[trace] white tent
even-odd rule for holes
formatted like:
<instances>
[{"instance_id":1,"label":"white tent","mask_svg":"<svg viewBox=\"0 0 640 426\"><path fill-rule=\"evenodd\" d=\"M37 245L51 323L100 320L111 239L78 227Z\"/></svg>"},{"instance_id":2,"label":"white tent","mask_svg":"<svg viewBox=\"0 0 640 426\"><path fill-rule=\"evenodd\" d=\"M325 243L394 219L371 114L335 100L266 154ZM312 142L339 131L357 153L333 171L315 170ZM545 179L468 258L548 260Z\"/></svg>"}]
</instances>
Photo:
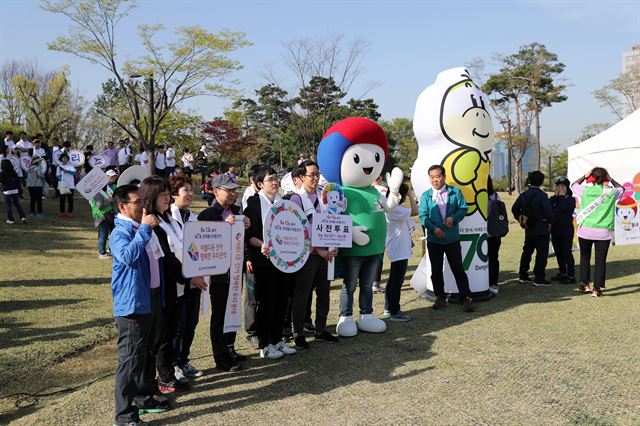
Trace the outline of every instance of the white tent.
<instances>
[{"instance_id":1,"label":"white tent","mask_svg":"<svg viewBox=\"0 0 640 426\"><path fill-rule=\"evenodd\" d=\"M597 166L606 168L612 177L622 184L626 182L631 182L634 176L640 172L640 108L613 126L599 134L583 142L568 148L568 178L572 182L593 168Z\"/></svg>"}]
</instances>

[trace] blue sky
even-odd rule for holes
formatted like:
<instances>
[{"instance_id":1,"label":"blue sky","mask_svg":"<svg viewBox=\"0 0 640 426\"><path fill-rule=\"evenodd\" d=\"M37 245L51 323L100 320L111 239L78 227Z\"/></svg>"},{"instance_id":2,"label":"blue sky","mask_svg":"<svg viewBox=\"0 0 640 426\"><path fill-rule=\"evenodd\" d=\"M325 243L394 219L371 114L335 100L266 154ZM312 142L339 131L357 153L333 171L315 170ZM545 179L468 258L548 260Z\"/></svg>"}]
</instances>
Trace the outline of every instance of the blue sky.
<instances>
[{"instance_id":1,"label":"blue sky","mask_svg":"<svg viewBox=\"0 0 640 426\"><path fill-rule=\"evenodd\" d=\"M563 75L571 85L567 92L569 100L544 111L542 117L542 144L570 145L580 134L583 127L590 123L617 120L607 109L600 108L591 93L621 72L621 54L640 42L640 0L628 1L392 1L187 1L141 0L137 8L120 23L118 40L123 56L135 56L140 47L136 34L136 25L159 23L166 24L168 38L172 28L185 25L200 25L212 31L225 27L246 33L253 45L232 55L245 66L236 74L246 95L266 83L261 71L271 66L286 89L295 88L293 74L283 65L283 42L302 37L316 38L331 33L343 33L346 39L361 37L371 44L363 64L367 71L349 95L357 98L371 80L382 83L366 95L375 99L384 118L412 117L416 100L420 92L432 82L439 71L465 63L475 57L483 58L491 72L493 55L515 53L520 46L535 41L543 43L567 66ZM69 64L72 80L89 101L100 92L100 84L110 76L97 66L65 54L47 50L46 44L58 35L67 33L69 23L64 17L40 10L38 0L0 0L0 15L13 25L0 25L0 61L37 59L43 68L54 69ZM220 115L229 104L228 100L205 97L193 101L186 106L209 118Z\"/></svg>"}]
</instances>

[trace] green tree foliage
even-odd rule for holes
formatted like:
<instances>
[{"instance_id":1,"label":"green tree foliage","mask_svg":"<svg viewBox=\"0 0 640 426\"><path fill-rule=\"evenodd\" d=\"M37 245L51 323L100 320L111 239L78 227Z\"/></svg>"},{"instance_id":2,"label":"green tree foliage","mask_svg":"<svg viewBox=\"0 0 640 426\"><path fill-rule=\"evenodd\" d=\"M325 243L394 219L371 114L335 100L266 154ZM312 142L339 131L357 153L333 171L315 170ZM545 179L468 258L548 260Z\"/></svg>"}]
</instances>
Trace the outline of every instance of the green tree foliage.
<instances>
[{"instance_id":1,"label":"green tree foliage","mask_svg":"<svg viewBox=\"0 0 640 426\"><path fill-rule=\"evenodd\" d=\"M601 106L608 108L621 120L634 111L640 108L640 66L636 65L630 70L622 73L618 76L612 79L606 84L592 93Z\"/></svg>"},{"instance_id":2,"label":"green tree foliage","mask_svg":"<svg viewBox=\"0 0 640 426\"><path fill-rule=\"evenodd\" d=\"M411 168L417 156L418 146L413 131L413 123L411 119L405 118L396 118L390 121L381 121L380 124L385 131L389 141L389 157L385 166L385 170L389 171L394 167L399 167L406 175L410 175Z\"/></svg>"},{"instance_id":3,"label":"green tree foliage","mask_svg":"<svg viewBox=\"0 0 640 426\"><path fill-rule=\"evenodd\" d=\"M118 0L42 0L42 9L66 16L72 23L69 35L59 37L48 45L50 49L68 53L87 60L108 70L115 78L120 95L126 100L126 109L130 118L130 122L123 122L117 117L109 117L132 137L140 141L151 153L152 159L156 140L161 124L178 104L195 96L206 95L228 96L234 92L229 77L242 66L228 55L249 44L244 33L222 30L215 34L199 26L180 27L176 29L176 39L167 43L158 43L159 33L165 29L163 25L139 25L139 35L144 53L140 57L120 62L116 43L118 26L136 4L132 1ZM130 79L144 76L143 88Z\"/></svg>"},{"instance_id":4,"label":"green tree foliage","mask_svg":"<svg viewBox=\"0 0 640 426\"><path fill-rule=\"evenodd\" d=\"M16 98L25 115L26 121L26 127L32 133L43 133L45 140L50 139L54 134L58 135L64 140L78 140L78 126L82 113L82 99L76 94L72 92L67 75L67 69L64 68L56 72L44 72L36 71L30 77L20 74L15 76L12 83Z\"/></svg>"}]
</instances>

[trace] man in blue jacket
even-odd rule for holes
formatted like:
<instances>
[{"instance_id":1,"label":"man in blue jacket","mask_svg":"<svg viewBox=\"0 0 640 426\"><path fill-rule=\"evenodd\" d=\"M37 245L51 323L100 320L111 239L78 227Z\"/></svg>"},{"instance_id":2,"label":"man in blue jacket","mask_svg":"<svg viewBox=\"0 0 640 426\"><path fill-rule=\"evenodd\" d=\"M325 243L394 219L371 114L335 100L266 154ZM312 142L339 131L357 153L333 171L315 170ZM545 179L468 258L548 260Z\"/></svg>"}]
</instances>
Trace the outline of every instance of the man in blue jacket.
<instances>
[{"instance_id":1,"label":"man in blue jacket","mask_svg":"<svg viewBox=\"0 0 640 426\"><path fill-rule=\"evenodd\" d=\"M137 195L138 187L133 185L123 185L115 191L113 197L118 213L115 219L115 228L111 235L110 245L113 257L112 280L112 291L114 302L114 317L118 332L117 350L118 354L118 364L115 385L115 400L116 412L114 425L135 425L141 423L139 414L147 412L162 412L168 410L168 400L164 397L155 395L154 382L148 378L150 372L152 380L155 372L145 371L154 320L154 312L158 312L162 304L162 273L158 274L158 261L149 255L147 246L152 237L152 229L160 223L155 216L146 214Z\"/></svg>"},{"instance_id":2,"label":"man in blue jacket","mask_svg":"<svg viewBox=\"0 0 640 426\"><path fill-rule=\"evenodd\" d=\"M432 272L431 278L436 299L432 309L439 309L447 306L444 288L443 263L445 254L452 270L465 311L470 312L474 310L468 279L462 263L462 259L459 230L459 223L465 216L467 212L467 205L459 188L445 185L446 175L444 167L440 165L434 165L427 169L432 188L422 194L419 207L419 216L427 234L427 246Z\"/></svg>"}]
</instances>

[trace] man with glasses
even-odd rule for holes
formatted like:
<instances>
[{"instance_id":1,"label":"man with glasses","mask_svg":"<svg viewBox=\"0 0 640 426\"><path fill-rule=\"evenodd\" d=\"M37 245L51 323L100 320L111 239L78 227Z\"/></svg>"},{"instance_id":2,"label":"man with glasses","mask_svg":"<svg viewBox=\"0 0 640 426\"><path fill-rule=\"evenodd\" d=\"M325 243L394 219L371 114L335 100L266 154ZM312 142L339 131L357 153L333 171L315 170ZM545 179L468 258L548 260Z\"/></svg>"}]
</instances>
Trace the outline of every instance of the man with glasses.
<instances>
[{"instance_id":1,"label":"man with glasses","mask_svg":"<svg viewBox=\"0 0 640 426\"><path fill-rule=\"evenodd\" d=\"M337 342L337 338L326 330L326 323L329 310L330 296L330 283L327 277L327 265L337 254L337 249L331 250L321 247L312 247L312 251L304 266L295 275L295 286L292 299L292 319L294 331L296 348L305 349L309 346L304 337L304 327L307 305L314 288L316 293L316 307L315 340L331 343ZM313 219L313 214L321 212L320 200L323 194L318 188L320 175L317 163L311 160L305 160L292 170L292 175L298 178L303 183L296 193L289 198L302 209L312 225Z\"/></svg>"},{"instance_id":2,"label":"man with glasses","mask_svg":"<svg viewBox=\"0 0 640 426\"><path fill-rule=\"evenodd\" d=\"M211 276L210 294L211 300L211 312L210 335L213 355L217 369L228 372L229 371L235 372L241 369L239 362L246 360L245 356L240 355L234 350L236 332L224 333L224 324L227 301L230 285L230 273L221 274ZM203 211L198 217L198 221L224 221L230 224L235 223L235 215L241 215L240 208L235 205L236 197L236 191L239 186L231 180L228 175L223 174L215 177L212 181L212 185L214 193L214 199L210 207ZM250 223L248 218L244 218L245 229L249 227Z\"/></svg>"},{"instance_id":3,"label":"man with glasses","mask_svg":"<svg viewBox=\"0 0 640 426\"><path fill-rule=\"evenodd\" d=\"M113 253L112 286L114 317L118 332L117 348L118 354L118 363L115 382L115 425L129 425L141 423L138 415L148 412L158 413L166 411L169 407L167 399L162 396L155 396L151 391L153 384L144 382L144 372L152 331L152 298L159 296L150 289L151 275L151 266L149 257L145 249L152 236L152 229L159 224L157 217L145 211L138 196L138 187L134 185L123 185L115 191L113 197L118 213L115 219L115 228L112 233L110 245Z\"/></svg>"}]
</instances>

